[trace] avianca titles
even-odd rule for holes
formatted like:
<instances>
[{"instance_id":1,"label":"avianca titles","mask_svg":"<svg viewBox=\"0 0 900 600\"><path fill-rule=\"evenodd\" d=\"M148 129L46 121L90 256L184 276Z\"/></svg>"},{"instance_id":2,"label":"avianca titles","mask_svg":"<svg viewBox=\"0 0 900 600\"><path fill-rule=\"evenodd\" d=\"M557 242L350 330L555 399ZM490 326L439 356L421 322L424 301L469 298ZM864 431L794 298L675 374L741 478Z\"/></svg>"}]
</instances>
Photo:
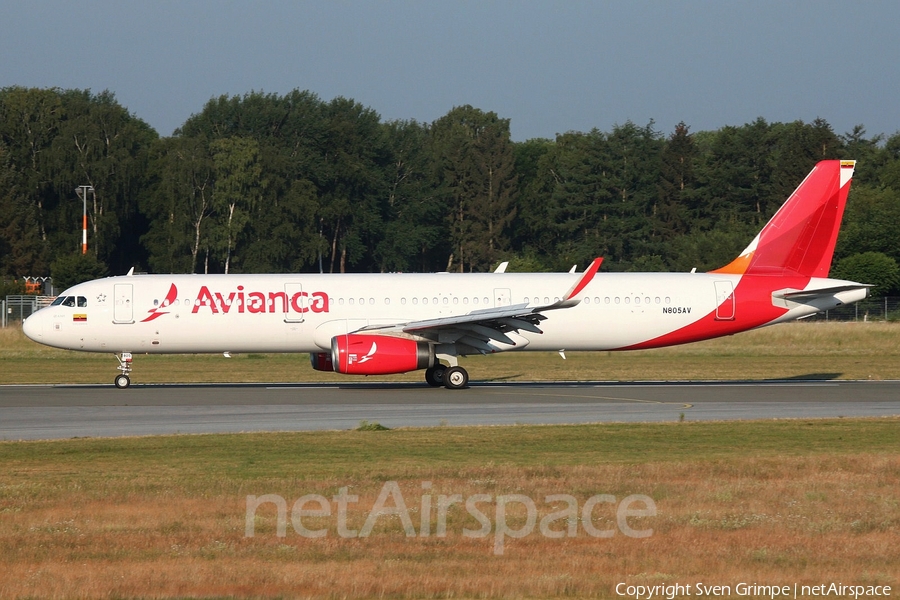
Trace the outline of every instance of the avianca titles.
<instances>
[{"instance_id":1,"label":"avianca titles","mask_svg":"<svg viewBox=\"0 0 900 600\"><path fill-rule=\"evenodd\" d=\"M289 352L310 353L312 368L349 374L374 375L424 370L427 383L452 389L467 387L469 374L458 363L458 356L529 350L633 350L693 342L801 318L867 297L869 285L827 278L856 162L831 160L818 163L776 214L732 263L708 273L597 273L603 259L597 257L583 273L504 273L505 264L492 274L371 274L129 275L84 282L63 292L52 305L36 312L23 323L26 336L45 345L74 350L114 353L119 363L115 386L129 387L134 353L206 353Z\"/></svg>"}]
</instances>

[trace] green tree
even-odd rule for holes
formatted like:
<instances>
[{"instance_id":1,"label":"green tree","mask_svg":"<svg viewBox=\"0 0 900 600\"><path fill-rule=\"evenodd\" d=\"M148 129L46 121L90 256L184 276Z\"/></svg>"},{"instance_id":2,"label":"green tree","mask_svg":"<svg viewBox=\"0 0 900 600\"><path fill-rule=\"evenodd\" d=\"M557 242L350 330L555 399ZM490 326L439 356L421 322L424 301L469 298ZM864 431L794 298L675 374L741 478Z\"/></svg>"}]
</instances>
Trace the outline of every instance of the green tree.
<instances>
[{"instance_id":1,"label":"green tree","mask_svg":"<svg viewBox=\"0 0 900 600\"><path fill-rule=\"evenodd\" d=\"M145 195L141 210L149 221L149 230L141 240L147 249L149 265L156 272L197 273L198 258L202 248L209 248L208 231L210 227L213 204L213 184L215 180L215 166L205 137L199 135L195 137L176 137L160 139L154 146L150 163L151 191Z\"/></svg>"},{"instance_id":2,"label":"green tree","mask_svg":"<svg viewBox=\"0 0 900 600\"><path fill-rule=\"evenodd\" d=\"M627 268L635 257L663 253L664 237L654 230L651 217L658 198L658 185L660 178L660 159L664 144L662 137L655 129L652 121L642 128L628 120L624 125L616 125L607 138L608 161L604 166L604 183L611 195L610 213L600 225L601 238L615 241L616 249L608 259L610 270L622 270Z\"/></svg>"},{"instance_id":3,"label":"green tree","mask_svg":"<svg viewBox=\"0 0 900 600\"><path fill-rule=\"evenodd\" d=\"M854 177L858 180L865 181L873 181L877 179L877 174L887 156L879 150L879 146L884 139L883 135L879 134L872 137L867 137L867 132L863 124L857 124L851 131L844 134L841 138L845 146L845 157L858 161Z\"/></svg>"},{"instance_id":4,"label":"green tree","mask_svg":"<svg viewBox=\"0 0 900 600\"><path fill-rule=\"evenodd\" d=\"M65 161L62 173L57 176L57 189L66 200L63 213L80 215L78 203L70 200L77 185L91 185L94 191L89 196L88 210L89 226L89 249L100 261L110 265L114 272L124 272L139 260L141 225L139 218L139 199L144 190L150 146L158 138L155 131L116 102L114 95L107 90L95 95L86 90L68 90L62 94L66 115L52 144L54 153Z\"/></svg>"},{"instance_id":5,"label":"green tree","mask_svg":"<svg viewBox=\"0 0 900 600\"><path fill-rule=\"evenodd\" d=\"M60 255L53 263L51 267L51 277L56 288L63 290L79 283L103 277L109 273L105 264L98 260L93 253L81 254L80 252Z\"/></svg>"},{"instance_id":6,"label":"green tree","mask_svg":"<svg viewBox=\"0 0 900 600\"><path fill-rule=\"evenodd\" d=\"M430 180L431 166L429 150L429 128L414 121L396 121L385 124L391 159L387 172L388 191L384 235L377 249L381 271L436 271L444 268L449 250L447 242L448 230L442 203Z\"/></svg>"},{"instance_id":7,"label":"green tree","mask_svg":"<svg viewBox=\"0 0 900 600\"><path fill-rule=\"evenodd\" d=\"M881 184L894 190L900 192L900 131L889 138L886 142L882 152L884 159L882 168L880 169L879 180Z\"/></svg>"},{"instance_id":8,"label":"green tree","mask_svg":"<svg viewBox=\"0 0 900 600\"><path fill-rule=\"evenodd\" d=\"M689 132L689 128L684 122L680 122L663 147L660 163L660 178L657 187L657 201L654 205L650 215L653 235L664 240L670 240L674 236L686 233L690 198L695 186L694 167L697 157L692 136Z\"/></svg>"},{"instance_id":9,"label":"green tree","mask_svg":"<svg viewBox=\"0 0 900 600\"><path fill-rule=\"evenodd\" d=\"M447 270L471 271L488 269L502 250L508 246L508 227L515 215L518 189L513 148L509 135L509 119L501 119L493 112L484 112L467 105L455 108L432 124L432 138L436 184L445 201L450 225L450 240L453 248L447 263Z\"/></svg>"},{"instance_id":10,"label":"green tree","mask_svg":"<svg viewBox=\"0 0 900 600\"><path fill-rule=\"evenodd\" d=\"M212 203L214 214L214 223L211 235L211 241L219 259L223 261L224 274L228 274L231 268L232 254L258 203L261 189L264 185L261 167L259 163L259 146L256 140L239 137L229 137L215 140L210 143L210 150L215 173L215 182L212 195Z\"/></svg>"},{"instance_id":11,"label":"green tree","mask_svg":"<svg viewBox=\"0 0 900 600\"><path fill-rule=\"evenodd\" d=\"M870 252L882 252L896 260L900 260L900 195L900 191L885 187L875 188L854 182L852 186L835 252L835 259L839 260L855 254Z\"/></svg>"},{"instance_id":12,"label":"green tree","mask_svg":"<svg viewBox=\"0 0 900 600\"><path fill-rule=\"evenodd\" d=\"M18 269L45 273L55 256L80 248L82 212L74 192L76 186L93 185L95 193L89 206L89 250L117 271L140 256L139 238L143 224L137 212L137 199L145 187L146 151L157 135L154 131L118 104L111 93L92 94L88 91L51 89L43 90L13 87L0 90L0 139L8 150L7 167L12 173L14 193L11 204L14 213L4 221L24 228L16 237L14 254L19 257Z\"/></svg>"},{"instance_id":13,"label":"green tree","mask_svg":"<svg viewBox=\"0 0 900 600\"><path fill-rule=\"evenodd\" d=\"M48 238L56 231L53 215L57 202L48 165L51 145L57 134L63 111L59 90L45 90L11 87L0 90L0 137L4 150L3 164L6 175L4 211L0 212L0 223L9 248L3 261L4 274L11 275L47 274L54 254Z\"/></svg>"},{"instance_id":14,"label":"green tree","mask_svg":"<svg viewBox=\"0 0 900 600\"><path fill-rule=\"evenodd\" d=\"M261 196L262 200L257 206L249 223L242 248L241 271L246 272L300 272L314 264L322 248L317 228L317 214L318 200L315 186L307 179L296 179L285 192L277 195L266 193Z\"/></svg>"},{"instance_id":15,"label":"green tree","mask_svg":"<svg viewBox=\"0 0 900 600\"><path fill-rule=\"evenodd\" d=\"M900 292L900 267L895 259L879 252L863 252L865 253L854 254L839 261L830 275L831 277L873 285L870 294L874 296L881 296Z\"/></svg>"},{"instance_id":16,"label":"green tree","mask_svg":"<svg viewBox=\"0 0 900 600\"><path fill-rule=\"evenodd\" d=\"M573 264L584 264L597 255L608 257L622 255L617 237L603 234L609 223L616 218L617 202L607 184L607 167L609 154L606 136L596 129L588 133L571 132L557 136L555 144L539 159L537 173L525 191L522 204L523 214L519 221L524 224L528 242L524 248L549 257L548 261L554 268L567 270Z\"/></svg>"},{"instance_id":17,"label":"green tree","mask_svg":"<svg viewBox=\"0 0 900 600\"><path fill-rule=\"evenodd\" d=\"M390 158L386 133L376 112L354 101L339 97L331 101L324 109L326 127L321 146L324 161L317 180L320 200L319 216L324 238L330 241L329 272L334 272L336 263L340 272L346 272L350 266L365 270L375 267L371 261L383 234L385 205L388 194L386 171Z\"/></svg>"}]
</instances>

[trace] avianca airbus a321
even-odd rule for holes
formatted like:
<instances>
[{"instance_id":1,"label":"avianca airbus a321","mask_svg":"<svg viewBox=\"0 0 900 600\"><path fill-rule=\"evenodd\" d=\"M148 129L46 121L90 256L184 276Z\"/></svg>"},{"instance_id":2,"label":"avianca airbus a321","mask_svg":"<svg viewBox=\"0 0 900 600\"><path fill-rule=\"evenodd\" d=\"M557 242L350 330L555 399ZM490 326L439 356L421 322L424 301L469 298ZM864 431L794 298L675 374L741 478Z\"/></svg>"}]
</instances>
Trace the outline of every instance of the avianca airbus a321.
<instances>
[{"instance_id":1,"label":"avianca airbus a321","mask_svg":"<svg viewBox=\"0 0 900 600\"><path fill-rule=\"evenodd\" d=\"M583 273L504 273L505 264L492 274L361 274L129 275L84 282L65 291L48 307L36 312L24 322L24 333L31 339L50 346L81 351L115 353L119 363L115 386L129 387L133 353L309 352L313 369L360 375L375 375L424 370L427 383L452 389L467 387L469 374L457 364L459 356L510 351L635 350L693 342L801 318L867 297L868 285L827 278L856 162L831 160L818 163L776 214L733 262L709 273L597 273L602 259L597 258Z\"/></svg>"}]
</instances>

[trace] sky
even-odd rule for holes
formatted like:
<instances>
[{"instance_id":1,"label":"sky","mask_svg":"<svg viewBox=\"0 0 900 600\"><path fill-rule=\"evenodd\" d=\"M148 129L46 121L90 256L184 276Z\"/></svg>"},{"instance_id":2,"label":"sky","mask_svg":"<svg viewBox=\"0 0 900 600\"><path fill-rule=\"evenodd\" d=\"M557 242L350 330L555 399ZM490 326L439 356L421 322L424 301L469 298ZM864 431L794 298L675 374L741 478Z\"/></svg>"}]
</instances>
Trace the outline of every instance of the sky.
<instances>
[{"instance_id":1,"label":"sky","mask_svg":"<svg viewBox=\"0 0 900 600\"><path fill-rule=\"evenodd\" d=\"M683 120L693 132L747 123L763 116L768 122L825 119L839 135L862 123L870 136L900 131L900 1L699 1L630 0L619 2L497 0L459 1L293 1L157 0L142 2L107 0L7 2L0 17L0 87L15 86L111 90L121 104L166 137L213 97L259 92L284 94L294 89L310 90L326 101L342 95L377 111L384 120L435 121L456 106L468 104L509 119L513 139L550 138L567 131L609 130L630 120L642 127L653 120L658 131L667 135Z\"/></svg>"}]
</instances>

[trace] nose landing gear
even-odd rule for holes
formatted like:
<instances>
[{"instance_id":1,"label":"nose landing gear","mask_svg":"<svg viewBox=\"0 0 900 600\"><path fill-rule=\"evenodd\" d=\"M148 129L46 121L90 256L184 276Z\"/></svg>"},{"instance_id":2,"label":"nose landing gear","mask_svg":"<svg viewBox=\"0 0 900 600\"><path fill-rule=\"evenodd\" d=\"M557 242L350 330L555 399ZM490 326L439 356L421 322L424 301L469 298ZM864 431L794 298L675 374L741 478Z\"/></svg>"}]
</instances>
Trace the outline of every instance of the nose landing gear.
<instances>
[{"instance_id":1,"label":"nose landing gear","mask_svg":"<svg viewBox=\"0 0 900 600\"><path fill-rule=\"evenodd\" d=\"M131 381L129 375L132 369L132 354L128 352L124 352L115 355L119 363L118 369L122 372L114 378L114 382L115 386L120 389L124 389L130 386Z\"/></svg>"}]
</instances>

